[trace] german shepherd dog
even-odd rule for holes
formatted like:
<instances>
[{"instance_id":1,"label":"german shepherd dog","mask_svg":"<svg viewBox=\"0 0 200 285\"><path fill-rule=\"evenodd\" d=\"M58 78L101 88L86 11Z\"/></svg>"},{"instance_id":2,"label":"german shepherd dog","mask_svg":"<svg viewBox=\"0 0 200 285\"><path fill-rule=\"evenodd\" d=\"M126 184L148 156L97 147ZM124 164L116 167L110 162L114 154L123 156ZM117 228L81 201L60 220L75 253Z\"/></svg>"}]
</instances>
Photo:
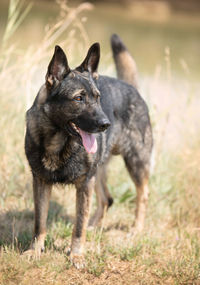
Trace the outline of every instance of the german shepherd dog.
<instances>
[{"instance_id":1,"label":"german shepherd dog","mask_svg":"<svg viewBox=\"0 0 200 285\"><path fill-rule=\"evenodd\" d=\"M87 226L88 224L92 190L96 190L98 205L96 212L90 221L90 225L97 225L102 218L104 212L112 203L112 198L109 193L106 184L106 166L111 156L121 154L132 179L136 185L137 195L137 204L135 226L140 231L143 227L146 205L148 197L148 184L150 161L152 146L152 131L147 106L135 87L136 83L135 72L135 63L124 44L117 35L113 35L111 39L112 49L119 79L98 75L97 71L100 57L100 47L97 42L91 46L82 64L73 70L69 68L67 58L64 52L59 46L55 47L54 54L48 66L45 83L39 91L32 106L27 112L26 117L27 125L25 141L25 152L32 171L33 179L33 188L35 212L35 224L33 242L29 251L35 251L40 252L44 251L44 245L49 202L52 186L57 183L66 184L74 184L76 188L76 215L70 251L70 260L78 269L84 265L83 253Z\"/></svg>"}]
</instances>

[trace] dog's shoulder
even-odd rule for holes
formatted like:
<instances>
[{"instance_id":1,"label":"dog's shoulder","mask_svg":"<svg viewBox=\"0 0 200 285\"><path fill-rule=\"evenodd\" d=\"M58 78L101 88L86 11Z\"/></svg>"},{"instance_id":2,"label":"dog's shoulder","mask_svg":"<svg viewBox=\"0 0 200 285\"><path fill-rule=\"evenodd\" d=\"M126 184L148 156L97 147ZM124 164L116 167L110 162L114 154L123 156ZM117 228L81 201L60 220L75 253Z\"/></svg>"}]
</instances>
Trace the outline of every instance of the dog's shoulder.
<instances>
[{"instance_id":1,"label":"dog's shoulder","mask_svg":"<svg viewBox=\"0 0 200 285\"><path fill-rule=\"evenodd\" d=\"M98 83L98 87L101 93L103 105L106 107L109 103L111 101L114 110L127 112L130 108L135 110L135 113L148 113L148 108L146 103L136 88L122 80L117 79L112 77L104 76L99 76Z\"/></svg>"},{"instance_id":2,"label":"dog's shoulder","mask_svg":"<svg viewBox=\"0 0 200 285\"><path fill-rule=\"evenodd\" d=\"M122 80L107 76L99 76L98 82L98 86L101 92L108 92L109 90L109 93L118 96L125 96L136 97L140 97L140 96L136 88L133 86Z\"/></svg>"}]
</instances>

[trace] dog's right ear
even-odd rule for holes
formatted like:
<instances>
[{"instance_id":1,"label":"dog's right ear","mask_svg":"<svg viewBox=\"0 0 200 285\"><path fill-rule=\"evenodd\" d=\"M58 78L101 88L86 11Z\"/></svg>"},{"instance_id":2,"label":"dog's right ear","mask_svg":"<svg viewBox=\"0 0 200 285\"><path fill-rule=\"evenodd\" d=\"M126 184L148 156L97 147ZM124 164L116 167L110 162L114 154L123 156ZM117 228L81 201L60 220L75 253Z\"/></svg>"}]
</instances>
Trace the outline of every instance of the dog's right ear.
<instances>
[{"instance_id":1,"label":"dog's right ear","mask_svg":"<svg viewBox=\"0 0 200 285\"><path fill-rule=\"evenodd\" d=\"M59 46L55 46L55 49L54 54L49 64L46 76L46 85L48 89L53 87L57 85L70 71L70 67L69 69L67 58L63 50Z\"/></svg>"}]
</instances>

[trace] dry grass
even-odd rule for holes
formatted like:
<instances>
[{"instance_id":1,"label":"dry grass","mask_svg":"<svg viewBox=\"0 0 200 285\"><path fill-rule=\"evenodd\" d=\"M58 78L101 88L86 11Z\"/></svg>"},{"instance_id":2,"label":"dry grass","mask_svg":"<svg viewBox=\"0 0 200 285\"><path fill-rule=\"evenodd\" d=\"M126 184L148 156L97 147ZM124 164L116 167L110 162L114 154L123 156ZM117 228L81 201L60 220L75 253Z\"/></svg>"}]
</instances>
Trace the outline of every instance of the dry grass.
<instances>
[{"instance_id":1,"label":"dry grass","mask_svg":"<svg viewBox=\"0 0 200 285\"><path fill-rule=\"evenodd\" d=\"M127 175L121 160L117 158L111 163L109 179L109 185L115 199L115 204L108 213L104 222L103 228L93 232L88 232L87 239L87 267L80 272L71 267L65 253L65 248L69 246L71 237L74 200L73 189L54 189L48 221L49 232L46 243L46 253L39 259L29 261L21 257L20 252L28 247L30 241L33 224L33 206L31 198L25 198L26 203L30 203L28 207L24 205L18 206L20 200L15 193L10 194L11 205L9 210L2 211L0 216L1 234L1 248L0 279L2 284L30 284L34 277L35 284L61 284L61 282L65 284L200 284L200 263L199 208L199 194L198 190L200 179L191 168L191 156L195 155L193 152L184 156L185 169L177 157L177 161L169 162L159 166L152 177L151 186L151 195L145 231L140 235L130 234L133 222L134 194L126 196L127 191L130 191L130 185L127 181ZM199 156L200 152L196 149L195 154ZM119 167L112 172L115 164ZM22 184L21 195L25 192ZM113 174L118 178L113 182ZM171 168L172 174L167 174ZM121 202L123 196L125 201ZM15 208L13 202L17 203Z\"/></svg>"},{"instance_id":2,"label":"dry grass","mask_svg":"<svg viewBox=\"0 0 200 285\"><path fill-rule=\"evenodd\" d=\"M91 9L90 5L83 4L76 9L70 10L61 2L61 13L55 24L49 27L43 42L37 47L31 47L24 53L15 49L14 45L8 45L5 41L0 54L0 127L1 131L0 148L0 284L48 284L200 284L200 209L199 205L200 197L200 186L199 165L200 157L198 128L189 130L190 140L186 135L184 126L189 125L195 117L186 118L197 108L193 97L196 91L188 88L184 89L183 100L178 111L169 101L175 98L175 106L178 102L174 94L178 87L174 85L170 73L170 64L169 51L166 51L166 67L158 67L153 81L146 87L143 85L149 104L151 108L152 118L154 124L156 163L150 182L151 192L145 230L141 235L135 235L131 230L134 219L135 193L133 185L128 176L121 159L117 157L110 164L108 184L115 201L114 205L108 212L101 228L87 234L87 251L86 255L87 265L84 270L78 271L71 266L65 253L65 249L70 243L74 211L75 198L73 187L65 189L58 187L54 188L48 219L48 234L46 242L46 251L39 259L29 260L22 258L21 252L29 246L31 238L33 225L33 206L30 171L26 161L23 148L24 126L24 114L43 79L42 74L52 46L59 41L61 33L75 24L83 36L85 45L88 40L83 24L79 19L79 13L85 9ZM178 138L173 145L169 144L170 139L169 132L174 134L174 123L180 125ZM62 46L70 43L71 56L76 54L71 52L77 43L71 31ZM159 74L162 68L168 74L167 82L162 81ZM163 98L168 98L164 107L162 106ZM162 100L158 99L162 89ZM179 123L180 115L183 122ZM183 84L187 85L186 78Z\"/></svg>"}]
</instances>

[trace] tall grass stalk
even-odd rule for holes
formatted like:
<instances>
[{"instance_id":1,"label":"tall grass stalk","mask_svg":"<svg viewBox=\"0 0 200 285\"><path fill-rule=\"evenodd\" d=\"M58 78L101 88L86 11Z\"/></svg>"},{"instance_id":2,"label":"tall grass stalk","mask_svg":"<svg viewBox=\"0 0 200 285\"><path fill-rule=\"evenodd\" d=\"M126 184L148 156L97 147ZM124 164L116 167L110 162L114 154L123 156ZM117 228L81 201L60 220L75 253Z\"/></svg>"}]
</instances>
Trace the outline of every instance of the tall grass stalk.
<instances>
[{"instance_id":1,"label":"tall grass stalk","mask_svg":"<svg viewBox=\"0 0 200 285\"><path fill-rule=\"evenodd\" d=\"M26 5L26 0L10 0L9 5L8 14L8 18L6 27L3 38L2 43L2 48L5 48L9 40L17 29L22 23L23 21L30 11L32 7L32 3L30 3Z\"/></svg>"}]
</instances>

